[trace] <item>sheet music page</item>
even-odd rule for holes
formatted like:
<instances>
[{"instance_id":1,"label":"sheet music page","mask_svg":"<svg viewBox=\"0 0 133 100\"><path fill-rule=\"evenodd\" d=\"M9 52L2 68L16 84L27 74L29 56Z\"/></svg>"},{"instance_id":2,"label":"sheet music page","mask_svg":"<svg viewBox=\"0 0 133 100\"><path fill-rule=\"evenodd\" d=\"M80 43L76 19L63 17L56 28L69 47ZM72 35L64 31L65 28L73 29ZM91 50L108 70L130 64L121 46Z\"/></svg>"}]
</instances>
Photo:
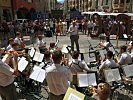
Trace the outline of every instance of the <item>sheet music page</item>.
<instances>
[{"instance_id":1,"label":"sheet music page","mask_svg":"<svg viewBox=\"0 0 133 100\"><path fill-rule=\"evenodd\" d=\"M116 81L115 80L112 70L110 68L110 70L105 70L104 72L107 83L108 82Z\"/></svg>"},{"instance_id":2,"label":"sheet music page","mask_svg":"<svg viewBox=\"0 0 133 100\"><path fill-rule=\"evenodd\" d=\"M72 94L74 93L70 93L69 98L68 96L68 100L82 100L82 99L78 97L79 96Z\"/></svg>"},{"instance_id":3,"label":"sheet music page","mask_svg":"<svg viewBox=\"0 0 133 100\"><path fill-rule=\"evenodd\" d=\"M117 67L116 69L112 69L112 72L114 76L115 81L121 80L121 75L120 77L119 69Z\"/></svg>"},{"instance_id":4,"label":"sheet music page","mask_svg":"<svg viewBox=\"0 0 133 100\"><path fill-rule=\"evenodd\" d=\"M113 47L109 47L109 50L113 52L114 55L115 53L115 49Z\"/></svg>"},{"instance_id":5,"label":"sheet music page","mask_svg":"<svg viewBox=\"0 0 133 100\"><path fill-rule=\"evenodd\" d=\"M128 38L127 34L123 34L124 38L128 39L126 38Z\"/></svg>"},{"instance_id":6,"label":"sheet music page","mask_svg":"<svg viewBox=\"0 0 133 100\"><path fill-rule=\"evenodd\" d=\"M30 57L33 57L35 52L35 49L32 47L29 53Z\"/></svg>"},{"instance_id":7,"label":"sheet music page","mask_svg":"<svg viewBox=\"0 0 133 100\"><path fill-rule=\"evenodd\" d=\"M37 78L40 72L40 70L41 68L35 65L33 69L31 74L30 74L29 78L37 81Z\"/></svg>"},{"instance_id":8,"label":"sheet music page","mask_svg":"<svg viewBox=\"0 0 133 100\"><path fill-rule=\"evenodd\" d=\"M96 74L94 73L89 73L87 77L88 77L88 85L90 85L97 86L96 78Z\"/></svg>"},{"instance_id":9,"label":"sheet music page","mask_svg":"<svg viewBox=\"0 0 133 100\"><path fill-rule=\"evenodd\" d=\"M95 59L95 54L94 53L91 53L91 55L89 56L89 54L84 54L84 59L86 63L90 63L90 62L93 62L97 60ZM91 56L91 57L90 57Z\"/></svg>"},{"instance_id":10,"label":"sheet music page","mask_svg":"<svg viewBox=\"0 0 133 100\"><path fill-rule=\"evenodd\" d=\"M126 77L128 77L133 76L133 64L131 65L127 65L124 67L123 67Z\"/></svg>"},{"instance_id":11,"label":"sheet music page","mask_svg":"<svg viewBox=\"0 0 133 100\"><path fill-rule=\"evenodd\" d=\"M82 73L84 74L78 74L78 79L79 87L87 87L88 86L88 82L87 73Z\"/></svg>"},{"instance_id":12,"label":"sheet music page","mask_svg":"<svg viewBox=\"0 0 133 100\"><path fill-rule=\"evenodd\" d=\"M33 60L38 62L42 62L44 56L45 55L38 52L35 52L35 54Z\"/></svg>"},{"instance_id":13,"label":"sheet music page","mask_svg":"<svg viewBox=\"0 0 133 100\"><path fill-rule=\"evenodd\" d=\"M42 83L44 80L46 76L45 75L46 72L44 71L46 70L40 69L40 71L37 78L37 81Z\"/></svg>"},{"instance_id":14,"label":"sheet music page","mask_svg":"<svg viewBox=\"0 0 133 100\"><path fill-rule=\"evenodd\" d=\"M27 67L28 63L28 61L23 57L19 60L18 65L18 70L21 72Z\"/></svg>"}]
</instances>

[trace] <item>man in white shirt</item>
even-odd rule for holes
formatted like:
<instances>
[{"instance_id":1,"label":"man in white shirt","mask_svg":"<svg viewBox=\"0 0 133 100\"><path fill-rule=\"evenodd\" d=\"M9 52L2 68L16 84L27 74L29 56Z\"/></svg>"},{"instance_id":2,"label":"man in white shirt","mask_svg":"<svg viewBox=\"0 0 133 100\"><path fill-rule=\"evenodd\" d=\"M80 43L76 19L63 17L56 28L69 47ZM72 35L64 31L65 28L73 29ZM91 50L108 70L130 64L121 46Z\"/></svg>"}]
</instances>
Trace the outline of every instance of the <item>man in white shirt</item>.
<instances>
[{"instance_id":1,"label":"man in white shirt","mask_svg":"<svg viewBox=\"0 0 133 100\"><path fill-rule=\"evenodd\" d=\"M78 52L79 50L79 45L78 41L79 37L78 32L78 26L76 25L76 21L73 21L71 26L70 24L70 26L68 32L70 32L71 46L71 50L74 51L74 42L76 44L76 48Z\"/></svg>"},{"instance_id":2,"label":"man in white shirt","mask_svg":"<svg viewBox=\"0 0 133 100\"><path fill-rule=\"evenodd\" d=\"M44 42L41 35L39 35L38 38L37 45L40 51L40 53L45 53L46 49L47 50L46 46L46 42Z\"/></svg>"},{"instance_id":3,"label":"man in white shirt","mask_svg":"<svg viewBox=\"0 0 133 100\"><path fill-rule=\"evenodd\" d=\"M22 36L20 32L16 32L16 38L14 39L14 43L17 43L18 44L20 49L24 49L25 45L24 40L23 42Z\"/></svg>"},{"instance_id":4,"label":"man in white shirt","mask_svg":"<svg viewBox=\"0 0 133 100\"><path fill-rule=\"evenodd\" d=\"M70 72L69 68L68 70L66 66L62 66L61 64L62 58L62 54L61 50L55 50L52 55L53 60L54 64L52 64L51 69L47 70L46 71L47 75L46 73L46 79L48 86L50 90L50 100L63 100L65 94L69 86L68 80L69 81L71 82L72 78Z\"/></svg>"},{"instance_id":5,"label":"man in white shirt","mask_svg":"<svg viewBox=\"0 0 133 100\"><path fill-rule=\"evenodd\" d=\"M115 57L117 62L121 65L130 64L132 63L132 59L130 54L126 51L127 49L127 47L125 46L121 46L120 49L121 57L120 58L116 57Z\"/></svg>"},{"instance_id":6,"label":"man in white shirt","mask_svg":"<svg viewBox=\"0 0 133 100\"><path fill-rule=\"evenodd\" d=\"M99 68L100 79L104 81L105 79L104 80L104 75L103 70L106 69L110 69L108 68L112 69L110 68L115 68L119 66L118 63L116 63L113 59L113 52L111 51L107 51L106 56L106 60L103 62L101 64Z\"/></svg>"},{"instance_id":7,"label":"man in white shirt","mask_svg":"<svg viewBox=\"0 0 133 100\"><path fill-rule=\"evenodd\" d=\"M79 52L78 51L74 51L72 54L72 58L73 58L72 62L69 67L71 71L72 74L75 75L77 74L77 72L89 71L90 70L85 62L78 59L79 55Z\"/></svg>"},{"instance_id":8,"label":"man in white shirt","mask_svg":"<svg viewBox=\"0 0 133 100\"><path fill-rule=\"evenodd\" d=\"M13 53L9 53L7 59L6 57L5 61L2 61L0 58L0 94L2 98L2 100L17 100L16 96L16 92L15 87L13 81L14 83L14 75L18 75L18 56L17 52L11 52ZM13 69L8 65L9 61L9 59L12 55L14 59L13 62ZM2 53L0 49L0 57Z\"/></svg>"}]
</instances>

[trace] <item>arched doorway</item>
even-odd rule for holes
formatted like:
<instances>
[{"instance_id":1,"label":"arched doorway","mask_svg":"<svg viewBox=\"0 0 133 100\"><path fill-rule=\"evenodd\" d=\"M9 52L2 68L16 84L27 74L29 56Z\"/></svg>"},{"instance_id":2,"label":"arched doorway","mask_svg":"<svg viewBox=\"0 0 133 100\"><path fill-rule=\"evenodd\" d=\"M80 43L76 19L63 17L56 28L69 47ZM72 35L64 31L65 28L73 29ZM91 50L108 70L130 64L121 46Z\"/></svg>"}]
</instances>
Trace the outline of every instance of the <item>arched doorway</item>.
<instances>
[{"instance_id":1,"label":"arched doorway","mask_svg":"<svg viewBox=\"0 0 133 100\"><path fill-rule=\"evenodd\" d=\"M3 20L5 20L7 22L11 21L11 14L9 9L3 9Z\"/></svg>"},{"instance_id":2,"label":"arched doorway","mask_svg":"<svg viewBox=\"0 0 133 100\"><path fill-rule=\"evenodd\" d=\"M17 18L20 19L25 19L27 16L28 12L29 12L27 8L23 7L24 8L19 8L17 12Z\"/></svg>"}]
</instances>

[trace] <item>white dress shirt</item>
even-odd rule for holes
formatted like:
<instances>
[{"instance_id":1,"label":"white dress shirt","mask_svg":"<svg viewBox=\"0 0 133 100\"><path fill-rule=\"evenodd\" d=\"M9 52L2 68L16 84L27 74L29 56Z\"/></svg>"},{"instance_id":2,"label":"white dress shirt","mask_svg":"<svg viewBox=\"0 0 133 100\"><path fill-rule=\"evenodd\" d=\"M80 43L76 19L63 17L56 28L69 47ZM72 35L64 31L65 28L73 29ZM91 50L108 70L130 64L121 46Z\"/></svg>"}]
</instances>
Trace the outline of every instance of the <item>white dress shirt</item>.
<instances>
[{"instance_id":1,"label":"white dress shirt","mask_svg":"<svg viewBox=\"0 0 133 100\"><path fill-rule=\"evenodd\" d=\"M0 86L4 86L3 87L10 85L12 82L13 84L14 78L13 74L14 72L14 71L10 66L5 63L1 61L1 58L0 61Z\"/></svg>"},{"instance_id":2,"label":"white dress shirt","mask_svg":"<svg viewBox=\"0 0 133 100\"><path fill-rule=\"evenodd\" d=\"M132 63L132 59L130 54L126 52L122 53L121 55L119 64L122 65L128 64Z\"/></svg>"},{"instance_id":3,"label":"white dress shirt","mask_svg":"<svg viewBox=\"0 0 133 100\"><path fill-rule=\"evenodd\" d=\"M48 86L50 90L50 92L56 95L58 95L65 94L69 86L68 80L69 81L73 80L72 79L70 72L71 71L64 66L59 65L61 64L52 64L52 66L48 69L46 69L46 80L48 84Z\"/></svg>"}]
</instances>

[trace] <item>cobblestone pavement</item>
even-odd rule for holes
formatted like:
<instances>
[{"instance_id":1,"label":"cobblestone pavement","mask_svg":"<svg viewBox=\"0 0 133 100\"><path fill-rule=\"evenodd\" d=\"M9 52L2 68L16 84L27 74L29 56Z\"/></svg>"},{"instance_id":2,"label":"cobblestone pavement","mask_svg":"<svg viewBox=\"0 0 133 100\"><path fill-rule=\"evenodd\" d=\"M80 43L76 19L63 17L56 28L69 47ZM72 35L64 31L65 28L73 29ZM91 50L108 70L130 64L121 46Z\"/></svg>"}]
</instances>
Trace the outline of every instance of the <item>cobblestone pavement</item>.
<instances>
[{"instance_id":1,"label":"cobblestone pavement","mask_svg":"<svg viewBox=\"0 0 133 100\"><path fill-rule=\"evenodd\" d=\"M26 90L22 92L18 87L17 90L19 92L20 92L18 95L19 100L47 100L48 96L48 91L47 93L48 89L47 86L43 85L41 89L40 89L38 93L32 93L34 92L30 93L27 92L29 90ZM90 52L89 51L89 44L88 39L92 45L93 46L97 46L100 41L101 40L97 38L93 39L89 37L85 36L87 35L82 35L82 33L80 33L79 41L80 49L81 50L85 50L86 53ZM58 47L61 48L63 47L61 46L65 45L63 44L70 45L70 39L69 35L65 36L57 36L57 40L59 40ZM43 39L46 43L48 49L50 43L52 42L56 42L56 36L54 36L49 38L48 37L44 37L44 39ZM31 47L32 46L36 47L37 46L35 42L36 40L36 38L32 38L30 42L27 42L27 47ZM119 46L121 45L125 45L126 43L126 41L124 40L119 40ZM116 46L116 42L118 41L115 40L111 40L111 43L115 46ZM117 99L117 98L114 100L126 100L124 99ZM39 98L38 94L39 93L41 94ZM128 100L133 100L133 98L131 99L125 99ZM30 45L29 44L29 43L34 43ZM28 93L26 95L25 92L26 92ZM132 94L131 92L130 94ZM40 98L41 97L43 98Z\"/></svg>"}]
</instances>

